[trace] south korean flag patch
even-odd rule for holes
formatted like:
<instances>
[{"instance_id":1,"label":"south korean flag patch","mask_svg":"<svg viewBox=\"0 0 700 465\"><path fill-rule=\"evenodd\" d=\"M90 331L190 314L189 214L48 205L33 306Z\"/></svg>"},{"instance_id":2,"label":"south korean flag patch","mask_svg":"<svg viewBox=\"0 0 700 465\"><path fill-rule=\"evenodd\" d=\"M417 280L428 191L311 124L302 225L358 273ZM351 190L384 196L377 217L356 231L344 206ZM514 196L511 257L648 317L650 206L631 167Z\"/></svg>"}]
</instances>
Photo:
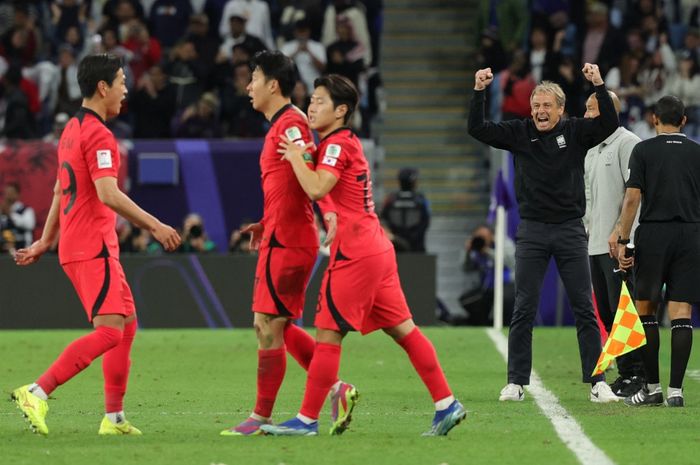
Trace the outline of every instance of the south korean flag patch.
<instances>
[{"instance_id":1,"label":"south korean flag patch","mask_svg":"<svg viewBox=\"0 0 700 465\"><path fill-rule=\"evenodd\" d=\"M96 155L97 161L97 165L98 169L113 168L112 161L111 150L97 150Z\"/></svg>"},{"instance_id":2,"label":"south korean flag patch","mask_svg":"<svg viewBox=\"0 0 700 465\"><path fill-rule=\"evenodd\" d=\"M331 166L335 166L341 153L341 149L340 145L334 144L330 144L326 149L324 156L322 160L322 164L325 164Z\"/></svg>"}]
</instances>

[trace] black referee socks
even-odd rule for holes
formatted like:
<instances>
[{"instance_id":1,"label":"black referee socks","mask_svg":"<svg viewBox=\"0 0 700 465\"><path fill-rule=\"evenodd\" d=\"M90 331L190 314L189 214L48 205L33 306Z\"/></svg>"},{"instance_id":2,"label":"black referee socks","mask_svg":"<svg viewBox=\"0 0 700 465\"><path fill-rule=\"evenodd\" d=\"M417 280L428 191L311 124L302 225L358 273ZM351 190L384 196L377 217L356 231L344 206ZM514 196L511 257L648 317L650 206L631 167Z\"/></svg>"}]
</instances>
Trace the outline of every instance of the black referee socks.
<instances>
[{"instance_id":1,"label":"black referee socks","mask_svg":"<svg viewBox=\"0 0 700 465\"><path fill-rule=\"evenodd\" d=\"M691 352L693 335L691 319L676 319L671 321L671 371L669 387L681 389L683 380Z\"/></svg>"},{"instance_id":2,"label":"black referee socks","mask_svg":"<svg viewBox=\"0 0 700 465\"><path fill-rule=\"evenodd\" d=\"M646 375L646 382L650 384L659 384L659 362L658 358L660 342L658 322L655 315L641 315L640 318L644 327L647 343L639 349L644 366Z\"/></svg>"}]
</instances>

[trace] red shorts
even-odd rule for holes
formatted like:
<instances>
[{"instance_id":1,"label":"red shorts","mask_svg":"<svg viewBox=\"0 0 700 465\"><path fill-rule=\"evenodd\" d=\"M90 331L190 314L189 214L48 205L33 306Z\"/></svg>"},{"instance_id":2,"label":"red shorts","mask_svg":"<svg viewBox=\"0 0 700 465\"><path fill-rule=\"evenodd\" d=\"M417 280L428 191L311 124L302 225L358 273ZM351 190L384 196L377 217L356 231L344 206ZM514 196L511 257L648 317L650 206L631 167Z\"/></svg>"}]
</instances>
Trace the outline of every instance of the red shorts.
<instances>
[{"instance_id":1,"label":"red shorts","mask_svg":"<svg viewBox=\"0 0 700 465\"><path fill-rule=\"evenodd\" d=\"M63 265L63 269L71 281L88 316L88 320L92 321L96 315L119 314L128 317L135 313L135 307L133 297L120 262L114 257L107 257L68 263Z\"/></svg>"},{"instance_id":2,"label":"red shorts","mask_svg":"<svg viewBox=\"0 0 700 465\"><path fill-rule=\"evenodd\" d=\"M412 317L400 284L395 253L393 248L383 253L352 260L337 260L329 265L322 283L315 322L317 328L343 332L350 331L360 331L363 335L379 329L394 327Z\"/></svg>"},{"instance_id":3,"label":"red shorts","mask_svg":"<svg viewBox=\"0 0 700 465\"><path fill-rule=\"evenodd\" d=\"M252 308L253 312L284 316L295 319L300 318L303 311L306 287L315 263L318 251L316 247L306 248L265 247L260 249L257 264L255 276Z\"/></svg>"}]
</instances>

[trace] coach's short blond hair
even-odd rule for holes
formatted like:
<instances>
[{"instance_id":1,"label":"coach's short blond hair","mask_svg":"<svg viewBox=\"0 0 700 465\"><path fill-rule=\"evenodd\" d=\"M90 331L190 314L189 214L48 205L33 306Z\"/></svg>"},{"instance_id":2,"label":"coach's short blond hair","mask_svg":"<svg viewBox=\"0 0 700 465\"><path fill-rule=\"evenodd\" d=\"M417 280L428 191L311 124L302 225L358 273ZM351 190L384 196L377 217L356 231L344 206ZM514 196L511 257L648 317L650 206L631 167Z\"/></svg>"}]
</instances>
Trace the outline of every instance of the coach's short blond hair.
<instances>
[{"instance_id":1,"label":"coach's short blond hair","mask_svg":"<svg viewBox=\"0 0 700 465\"><path fill-rule=\"evenodd\" d=\"M566 97L561 87L556 83L549 81L543 81L535 87L531 93L530 100L535 96L533 95L540 93L553 95L555 99L558 106L563 107L565 106Z\"/></svg>"}]
</instances>

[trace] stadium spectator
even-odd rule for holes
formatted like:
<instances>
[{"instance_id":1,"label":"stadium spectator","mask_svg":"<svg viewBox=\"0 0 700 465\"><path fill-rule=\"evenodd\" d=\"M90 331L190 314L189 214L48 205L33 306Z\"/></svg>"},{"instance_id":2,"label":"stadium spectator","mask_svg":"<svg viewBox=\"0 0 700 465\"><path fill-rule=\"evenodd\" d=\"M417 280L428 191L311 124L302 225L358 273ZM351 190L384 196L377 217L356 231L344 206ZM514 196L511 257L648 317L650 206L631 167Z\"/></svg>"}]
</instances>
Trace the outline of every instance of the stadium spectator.
<instances>
[{"instance_id":1,"label":"stadium spectator","mask_svg":"<svg viewBox=\"0 0 700 465\"><path fill-rule=\"evenodd\" d=\"M126 35L123 40L123 46L131 52L129 63L129 67L131 70L133 82L138 82L143 74L151 67L161 62L161 45L158 39L157 39L150 34L145 24L137 20L133 20L128 25Z\"/></svg>"},{"instance_id":2,"label":"stadium spectator","mask_svg":"<svg viewBox=\"0 0 700 465\"><path fill-rule=\"evenodd\" d=\"M684 133L692 137L696 137L700 136L700 67L697 61L689 51L683 51L678 62L678 72L669 76L664 85L663 93L666 95L672 95L677 97L684 102L686 111L687 121L683 129Z\"/></svg>"},{"instance_id":3,"label":"stadium spectator","mask_svg":"<svg viewBox=\"0 0 700 465\"><path fill-rule=\"evenodd\" d=\"M326 65L326 49L321 43L311 39L311 31L309 23L305 20L300 20L295 24L294 35L294 40L286 43L281 47L280 51L291 58L295 62L300 78L305 84L309 93L313 91L313 82L324 72Z\"/></svg>"},{"instance_id":4,"label":"stadium spectator","mask_svg":"<svg viewBox=\"0 0 700 465\"><path fill-rule=\"evenodd\" d=\"M363 57L364 51L361 44L356 40L351 21L343 14L337 16L336 32L338 36L338 40L330 44L326 50L327 58L326 73L331 74L339 74L346 77L351 80L357 88L360 74L364 69Z\"/></svg>"},{"instance_id":5,"label":"stadium spectator","mask_svg":"<svg viewBox=\"0 0 700 465\"><path fill-rule=\"evenodd\" d=\"M306 194L316 201L327 195L338 209L338 230L336 239L332 242L331 259L322 284L314 324L317 329L315 350L309 366L303 401L298 415L284 423L262 425L261 429L268 434L293 436L318 434L318 418L327 395L338 382L342 341L349 331L358 331L365 334L381 329L403 348L436 405L431 427L424 436L444 436L467 416L465 409L452 393L431 342L414 323L400 284L394 250L382 231L379 220L374 211L371 187L367 184L372 175L359 140L348 126L359 100L359 93L348 79L338 75L328 75L316 81L310 108L310 120L321 140L318 150L319 160L316 170L306 162L306 152L313 144L299 144L289 138L283 138L278 145L284 150L283 159L291 165L295 176ZM341 434L348 426L357 391L353 386L348 386L339 393L347 401L347 419L334 422L329 430L331 435Z\"/></svg>"},{"instance_id":6,"label":"stadium spectator","mask_svg":"<svg viewBox=\"0 0 700 465\"><path fill-rule=\"evenodd\" d=\"M603 2L595 2L589 5L586 17L586 27L580 37L581 63L596 63L600 66L601 74L604 76L618 62L622 52L622 48L618 45L623 43L623 37L619 31L609 23L608 12L608 8Z\"/></svg>"},{"instance_id":7,"label":"stadium spectator","mask_svg":"<svg viewBox=\"0 0 700 465\"><path fill-rule=\"evenodd\" d=\"M229 18L229 32L220 46L217 58L218 62L232 58L233 48L236 45L243 45L251 56L260 51L268 49L260 38L247 32L245 27L246 23L246 17L241 14L234 13Z\"/></svg>"},{"instance_id":8,"label":"stadium spectator","mask_svg":"<svg viewBox=\"0 0 700 465\"><path fill-rule=\"evenodd\" d=\"M292 92L291 98L292 104L298 108L306 114L309 104L310 95L306 86L302 81L298 80L296 83Z\"/></svg>"},{"instance_id":9,"label":"stadium spectator","mask_svg":"<svg viewBox=\"0 0 700 465\"><path fill-rule=\"evenodd\" d=\"M610 335L618 306L623 279L622 273L613 272L618 266L616 259L617 239L614 229L621 210L625 189L625 183L629 177L629 161L633 148L641 139L623 127L619 128L598 145L589 149L584 162L586 202L586 212L584 216L584 222L588 235L588 249L593 289L599 315L607 331ZM644 382L644 373L638 350L616 358L619 377L609 386L618 397L624 398L637 392ZM585 118L594 118L600 115L596 94L592 94L587 100ZM620 109L620 103L614 92L609 92L617 113ZM630 294L634 295L633 277L626 279Z\"/></svg>"},{"instance_id":10,"label":"stadium spectator","mask_svg":"<svg viewBox=\"0 0 700 465\"><path fill-rule=\"evenodd\" d=\"M185 218L182 231L182 242L179 251L185 253L208 253L216 250L216 245L207 235L202 217L196 213L190 213Z\"/></svg>"},{"instance_id":11,"label":"stadium spectator","mask_svg":"<svg viewBox=\"0 0 700 465\"><path fill-rule=\"evenodd\" d=\"M418 179L418 170L414 168L402 168L398 174L398 179L400 190L389 194L386 199L381 212L381 217L393 234L408 244L408 252L426 252L425 235L430 225L431 214L428 200L422 193L417 191Z\"/></svg>"},{"instance_id":12,"label":"stadium spectator","mask_svg":"<svg viewBox=\"0 0 700 465\"><path fill-rule=\"evenodd\" d=\"M644 102L646 106L652 105L663 96L664 87L669 77L677 73L677 68L676 57L667 41L666 35L662 35L659 48L648 56L639 73L639 81L642 87Z\"/></svg>"},{"instance_id":13,"label":"stadium spectator","mask_svg":"<svg viewBox=\"0 0 700 465\"><path fill-rule=\"evenodd\" d=\"M526 117L530 114L530 96L536 85L531 73L527 57L523 50L518 49L514 51L510 64L507 69L501 72L500 83L502 87L502 120L518 119Z\"/></svg>"},{"instance_id":14,"label":"stadium spectator","mask_svg":"<svg viewBox=\"0 0 700 465\"><path fill-rule=\"evenodd\" d=\"M363 50L363 61L365 66L368 67L372 65L373 59L372 53L373 49L367 22L366 10L363 4L355 0L333 0L327 7L324 14L323 25L323 29L321 37L321 42L326 48L339 39L336 28L338 15L343 15L351 23L355 38L361 45Z\"/></svg>"},{"instance_id":15,"label":"stadium spectator","mask_svg":"<svg viewBox=\"0 0 700 465\"><path fill-rule=\"evenodd\" d=\"M246 62L234 65L232 76L226 80L220 89L221 101L221 118L226 136L251 138L264 136L268 126L267 121L264 116L254 110L251 100L248 94L247 87L251 79L250 65Z\"/></svg>"},{"instance_id":16,"label":"stadium spectator","mask_svg":"<svg viewBox=\"0 0 700 465\"><path fill-rule=\"evenodd\" d=\"M8 231L12 235L15 248L29 247L33 243L34 231L36 224L36 216L33 208L22 203L20 198L21 192L19 184L11 182L5 184L3 199L0 205L0 230L4 237Z\"/></svg>"},{"instance_id":17,"label":"stadium spectator","mask_svg":"<svg viewBox=\"0 0 700 465\"><path fill-rule=\"evenodd\" d=\"M655 126L653 120L654 109L652 105L652 107L646 107L644 111L643 118L636 122L630 125L630 130L642 140L646 140L652 138L656 136Z\"/></svg>"},{"instance_id":18,"label":"stadium spectator","mask_svg":"<svg viewBox=\"0 0 700 465\"><path fill-rule=\"evenodd\" d=\"M197 66L197 54L193 42L186 40L182 40L175 45L171 51L169 60L164 63L163 68L175 90L176 98L176 109L183 109L196 102L203 91L203 76L204 70Z\"/></svg>"},{"instance_id":19,"label":"stadium spectator","mask_svg":"<svg viewBox=\"0 0 700 465\"><path fill-rule=\"evenodd\" d=\"M233 254L255 254L256 250L251 247L251 238L252 236L250 232L244 232L249 225L253 223L251 220L247 219L242 222L238 229L232 231L229 240L229 252Z\"/></svg>"},{"instance_id":20,"label":"stadium spectator","mask_svg":"<svg viewBox=\"0 0 700 465\"><path fill-rule=\"evenodd\" d=\"M484 120L484 89L494 80L490 69L478 70L475 75L475 90L469 114L469 133L478 140L499 149L511 151L515 157L515 183L521 221L518 227L518 240L516 248L516 287L515 305L509 333L508 356L508 383L501 392L500 401L520 401L524 399L523 385L529 384L532 362L532 328L537 311L542 283L550 258L555 258L575 316L581 361L582 382L591 383L590 398L591 402L613 402L618 400L604 380L604 375L591 376L602 348L600 334L592 305L590 273L587 250L587 240L581 219L585 212L583 162L586 151L604 140L618 127L617 115L596 65L587 63L583 69L584 76L595 86L601 115L594 119L562 118L566 96L558 85L545 81L536 87L531 97L532 118L495 123Z\"/></svg>"},{"instance_id":21,"label":"stadium spectator","mask_svg":"<svg viewBox=\"0 0 700 465\"><path fill-rule=\"evenodd\" d=\"M41 238L29 247L17 251L15 261L20 266L33 264L47 251L60 233L59 260L77 291L94 331L72 342L57 359L34 383L22 386L12 391L12 398L28 420L33 430L43 435L49 432L45 421L48 410L48 396L59 386L65 383L89 366L94 359L103 355L105 414L98 431L99 435L141 435L140 431L127 421L123 411L123 399L126 392L131 348L137 325L133 298L120 263L116 230L116 213L153 232L154 236L171 251L179 245L180 239L175 229L163 224L137 206L118 188L117 181L120 159L116 141L104 126L105 119L119 114L121 103L127 91L121 63L115 56L88 56L80 63L78 75L84 99L82 111L73 118L61 138L58 163L61 168L54 186L53 200Z\"/></svg>"},{"instance_id":22,"label":"stadium spectator","mask_svg":"<svg viewBox=\"0 0 700 465\"><path fill-rule=\"evenodd\" d=\"M621 103L620 122L626 126L631 126L641 120L644 107L643 88L639 80L639 71L641 67L640 57L632 53L624 53L618 66L612 68L606 76L605 81L607 86L618 95Z\"/></svg>"},{"instance_id":23,"label":"stadium spectator","mask_svg":"<svg viewBox=\"0 0 700 465\"><path fill-rule=\"evenodd\" d=\"M192 42L195 48L199 65L203 69L203 73L211 83L211 80L220 44L218 36L211 33L209 29L209 20L207 16L203 14L195 14L190 17L189 28L185 39Z\"/></svg>"},{"instance_id":24,"label":"stadium spectator","mask_svg":"<svg viewBox=\"0 0 700 465\"><path fill-rule=\"evenodd\" d=\"M277 31L276 38L277 49L281 48L283 44L293 39L294 27L297 21L305 19L310 22L312 30L311 37L315 40L320 40L323 23L324 3L322 0L287 0L282 3L278 16L273 14L273 30Z\"/></svg>"},{"instance_id":25,"label":"stadium spectator","mask_svg":"<svg viewBox=\"0 0 700 465\"><path fill-rule=\"evenodd\" d=\"M12 65L3 77L0 83L3 89L2 98L5 107L4 118L4 125L0 130L0 137L19 139L30 139L36 137L36 123L33 115L31 111L28 99L25 93L21 90L20 86L22 78L20 69Z\"/></svg>"},{"instance_id":26,"label":"stadium spectator","mask_svg":"<svg viewBox=\"0 0 700 465\"><path fill-rule=\"evenodd\" d=\"M102 20L98 30L110 29L115 31L117 41L120 42L126 35L126 29L132 20L146 21L146 16L142 5L139 0L107 0L104 4L102 11Z\"/></svg>"},{"instance_id":27,"label":"stadium spectator","mask_svg":"<svg viewBox=\"0 0 700 465\"><path fill-rule=\"evenodd\" d=\"M136 89L131 95L129 100L130 108L133 118L134 137L138 138L153 139L161 138L166 139L171 137L171 122L175 113L175 106L176 98L174 89L160 64L150 68L147 73L143 75L136 85Z\"/></svg>"},{"instance_id":28,"label":"stadium spectator","mask_svg":"<svg viewBox=\"0 0 700 465\"><path fill-rule=\"evenodd\" d=\"M66 125L70 118L69 114L63 113L59 113L55 115L53 121L52 130L41 139L45 142L51 143L57 146L61 135Z\"/></svg>"},{"instance_id":29,"label":"stadium spectator","mask_svg":"<svg viewBox=\"0 0 700 465\"><path fill-rule=\"evenodd\" d=\"M54 114L61 113L72 115L76 113L80 107L82 99L78 79L78 66L74 49L70 46L66 44L59 47L57 76L52 82L52 100L55 100L55 105L53 111Z\"/></svg>"},{"instance_id":30,"label":"stadium spectator","mask_svg":"<svg viewBox=\"0 0 700 465\"><path fill-rule=\"evenodd\" d=\"M88 3L78 0L64 0L60 1L50 1L51 18L51 22L53 29L53 44L69 43L79 51L82 47L82 32L86 27Z\"/></svg>"},{"instance_id":31,"label":"stadium spectator","mask_svg":"<svg viewBox=\"0 0 700 465\"><path fill-rule=\"evenodd\" d=\"M625 403L630 406L663 405L664 401L659 372L659 354L660 340L656 313L659 302L668 301L668 313L671 319L671 367L666 402L669 407L684 407L683 381L691 351L693 333L691 319L691 303L700 301L700 290L696 278L700 272L700 244L699 238L700 205L700 146L680 132L686 120L683 103L677 97L665 96L655 104L654 119L657 136L636 145L630 160L630 172L621 215L616 227L618 239L617 255L621 268L628 269L634 265L635 281L635 305L643 325L647 343L639 348L645 369L646 383L637 393L626 398ZM630 242L634 217L641 203L639 222L635 237L635 256L625 258L625 245Z\"/></svg>"},{"instance_id":32,"label":"stadium spectator","mask_svg":"<svg viewBox=\"0 0 700 465\"><path fill-rule=\"evenodd\" d=\"M149 18L150 31L158 40L165 50L171 48L180 38L184 36L188 27L193 11L192 5L190 0L155 0L151 6Z\"/></svg>"},{"instance_id":33,"label":"stadium spectator","mask_svg":"<svg viewBox=\"0 0 700 465\"><path fill-rule=\"evenodd\" d=\"M36 17L30 10L30 6L26 3L15 3L14 8L13 25L0 39L0 54L11 64L23 67L33 65L36 61L41 52L42 40L41 32L36 25Z\"/></svg>"},{"instance_id":34,"label":"stadium spectator","mask_svg":"<svg viewBox=\"0 0 700 465\"><path fill-rule=\"evenodd\" d=\"M173 136L180 138L196 138L200 139L217 138L222 137L222 129L218 118L219 104L219 99L212 92L205 92L196 103L189 106L176 118L173 129Z\"/></svg>"},{"instance_id":35,"label":"stadium spectator","mask_svg":"<svg viewBox=\"0 0 700 465\"><path fill-rule=\"evenodd\" d=\"M482 31L488 28L491 28L498 33L499 39L505 50L510 53L524 45L526 36L528 19L526 3L519 0L481 0L477 20L477 31Z\"/></svg>"},{"instance_id":36,"label":"stadium spectator","mask_svg":"<svg viewBox=\"0 0 700 465\"><path fill-rule=\"evenodd\" d=\"M231 16L236 15L246 19L246 32L261 39L267 48L271 50L275 48L272 32L270 10L267 2L260 0L229 0L224 7L220 20L219 27L219 34L223 39L229 34L229 20Z\"/></svg>"}]
</instances>

